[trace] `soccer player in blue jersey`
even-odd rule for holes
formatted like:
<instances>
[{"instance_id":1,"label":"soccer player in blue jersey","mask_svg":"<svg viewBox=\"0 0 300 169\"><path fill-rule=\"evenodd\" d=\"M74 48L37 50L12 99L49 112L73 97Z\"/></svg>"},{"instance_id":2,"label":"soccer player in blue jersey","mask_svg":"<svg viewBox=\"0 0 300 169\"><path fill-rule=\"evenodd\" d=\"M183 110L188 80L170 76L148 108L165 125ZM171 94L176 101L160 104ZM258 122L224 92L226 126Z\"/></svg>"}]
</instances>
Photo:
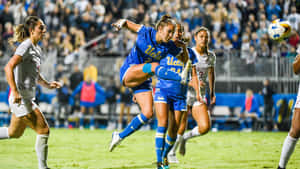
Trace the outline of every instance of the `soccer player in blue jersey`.
<instances>
[{"instance_id":1,"label":"soccer player in blue jersey","mask_svg":"<svg viewBox=\"0 0 300 169\"><path fill-rule=\"evenodd\" d=\"M158 125L156 134L155 139L155 144L157 159L157 169L164 169L168 168L167 155L176 140L178 127L179 127L182 115L186 112L186 103L187 85L181 83L177 81L171 80L165 80L158 77L158 81L156 85L156 89L154 98L156 114L158 121ZM170 70L175 72L181 74L184 68L184 63L171 54L168 54L165 58L160 61L160 65L163 65ZM176 30L172 39L174 41L178 40L182 40L183 35L184 31L181 24L176 24ZM192 49L188 48L189 57L191 61L195 61L195 55ZM168 134L165 136L168 126L169 122ZM187 64L191 65L190 60Z\"/></svg>"},{"instance_id":2,"label":"soccer player in blue jersey","mask_svg":"<svg viewBox=\"0 0 300 169\"><path fill-rule=\"evenodd\" d=\"M191 84L193 87L194 91L188 91L194 93L196 99L190 103L192 106L192 114L197 123L196 127L183 135L184 131L186 127L187 117L187 112L183 116L183 120L180 127L174 147L170 152L168 156L169 162L173 162L178 163L176 156L176 149L180 143L180 154L185 155L185 149L186 141L191 138L204 135L209 131L211 124L210 116L205 96L206 89L205 82L208 76L209 83L210 99L210 105L215 104L216 99L215 94L215 73L214 69L216 61L216 57L214 53L208 49L209 36L210 34L208 29L204 27L199 27L195 32L194 38L196 42L196 46L192 48L196 56L196 63L192 67L192 79ZM189 104L190 97L189 99L189 95L187 102Z\"/></svg>"},{"instance_id":3,"label":"soccer player in blue jersey","mask_svg":"<svg viewBox=\"0 0 300 169\"><path fill-rule=\"evenodd\" d=\"M131 122L121 133L115 132L113 134L111 143L109 149L111 151L125 138L141 127L144 124L153 116L153 100L151 88L151 76L155 75L161 78L179 81L186 79L175 72L169 70L163 66L159 65L159 61L165 57L169 53L177 57L184 62L188 61L187 55L187 51L185 43L178 41L171 41L175 28L175 22L169 15L163 15L156 25L156 29L134 23L125 19L122 19L112 25L118 29L118 30L124 27L138 34L135 47L133 47L130 53L127 57L120 71L120 81L124 86L132 88L134 96L141 109L142 113L135 117Z\"/></svg>"}]
</instances>

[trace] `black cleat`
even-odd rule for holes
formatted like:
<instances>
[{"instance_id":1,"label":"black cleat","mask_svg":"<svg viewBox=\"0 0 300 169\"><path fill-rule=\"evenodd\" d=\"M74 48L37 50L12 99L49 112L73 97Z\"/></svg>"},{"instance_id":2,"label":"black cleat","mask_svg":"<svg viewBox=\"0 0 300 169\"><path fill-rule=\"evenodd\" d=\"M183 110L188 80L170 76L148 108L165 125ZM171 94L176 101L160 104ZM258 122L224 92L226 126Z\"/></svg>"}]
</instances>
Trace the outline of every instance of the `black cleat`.
<instances>
[{"instance_id":1,"label":"black cleat","mask_svg":"<svg viewBox=\"0 0 300 169\"><path fill-rule=\"evenodd\" d=\"M279 165L277 169L287 169L285 168L281 168Z\"/></svg>"}]
</instances>

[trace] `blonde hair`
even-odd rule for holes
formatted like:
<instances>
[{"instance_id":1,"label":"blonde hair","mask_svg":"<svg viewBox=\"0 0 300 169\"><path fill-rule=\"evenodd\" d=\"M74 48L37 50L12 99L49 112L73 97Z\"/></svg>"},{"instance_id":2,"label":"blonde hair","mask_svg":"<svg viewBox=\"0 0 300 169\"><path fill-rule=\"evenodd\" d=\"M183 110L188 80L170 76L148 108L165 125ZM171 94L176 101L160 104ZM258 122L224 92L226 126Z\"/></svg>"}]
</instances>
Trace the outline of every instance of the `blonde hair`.
<instances>
[{"instance_id":1,"label":"blonde hair","mask_svg":"<svg viewBox=\"0 0 300 169\"><path fill-rule=\"evenodd\" d=\"M19 43L24 41L26 38L30 37L30 33L29 30L34 29L34 28L37 24L40 19L36 16L28 16L25 20L24 24L20 24L15 27L14 30L14 34L12 38L8 40L11 45L14 45L14 43L19 42Z\"/></svg>"},{"instance_id":2,"label":"blonde hair","mask_svg":"<svg viewBox=\"0 0 300 169\"><path fill-rule=\"evenodd\" d=\"M162 26L162 27L168 25L170 23L174 25L175 27L176 24L174 20L173 20L171 16L166 14L167 15L163 15L159 21L157 23L155 27L157 31L159 27Z\"/></svg>"}]
</instances>

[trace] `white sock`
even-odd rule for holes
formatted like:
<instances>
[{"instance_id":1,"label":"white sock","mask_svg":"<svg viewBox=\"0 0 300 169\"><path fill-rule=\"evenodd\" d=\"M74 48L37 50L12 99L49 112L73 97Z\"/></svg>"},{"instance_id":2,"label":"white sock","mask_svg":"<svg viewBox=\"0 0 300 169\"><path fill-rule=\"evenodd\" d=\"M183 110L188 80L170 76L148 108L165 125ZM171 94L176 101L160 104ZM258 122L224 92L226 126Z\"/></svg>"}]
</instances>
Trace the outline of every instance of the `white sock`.
<instances>
[{"instance_id":1,"label":"white sock","mask_svg":"<svg viewBox=\"0 0 300 169\"><path fill-rule=\"evenodd\" d=\"M294 138L289 135L288 135L285 140L283 144L280 160L279 165L281 168L285 168L287 164L289 159L293 152L295 147L298 140L299 139Z\"/></svg>"},{"instance_id":2,"label":"white sock","mask_svg":"<svg viewBox=\"0 0 300 169\"><path fill-rule=\"evenodd\" d=\"M9 137L8 131L8 127L0 127L0 140L3 139L8 139Z\"/></svg>"},{"instance_id":3,"label":"white sock","mask_svg":"<svg viewBox=\"0 0 300 169\"><path fill-rule=\"evenodd\" d=\"M36 140L36 142L35 147L38 160L39 165L39 169L46 169L47 167L47 163L48 147L48 143L47 145L49 135L39 135L38 133Z\"/></svg>"},{"instance_id":4,"label":"white sock","mask_svg":"<svg viewBox=\"0 0 300 169\"><path fill-rule=\"evenodd\" d=\"M183 135L183 139L187 140L194 137L202 135L199 133L198 127L199 126L195 127L190 131L188 132Z\"/></svg>"},{"instance_id":5,"label":"white sock","mask_svg":"<svg viewBox=\"0 0 300 169\"><path fill-rule=\"evenodd\" d=\"M170 154L176 154L176 151L180 142L182 141L183 137L182 135L178 134L177 135L176 142L174 144L172 148L169 153Z\"/></svg>"}]
</instances>

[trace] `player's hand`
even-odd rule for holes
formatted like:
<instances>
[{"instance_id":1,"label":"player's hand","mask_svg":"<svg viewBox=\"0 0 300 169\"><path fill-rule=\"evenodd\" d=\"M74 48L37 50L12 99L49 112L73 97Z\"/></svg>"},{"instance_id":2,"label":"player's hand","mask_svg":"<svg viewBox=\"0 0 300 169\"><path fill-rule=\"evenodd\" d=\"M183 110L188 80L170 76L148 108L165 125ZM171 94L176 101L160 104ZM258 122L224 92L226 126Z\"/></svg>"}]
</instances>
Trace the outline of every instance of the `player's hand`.
<instances>
[{"instance_id":1,"label":"player's hand","mask_svg":"<svg viewBox=\"0 0 300 169\"><path fill-rule=\"evenodd\" d=\"M21 104L21 97L18 91L14 91L16 92L13 92L14 99L13 103Z\"/></svg>"},{"instance_id":2,"label":"player's hand","mask_svg":"<svg viewBox=\"0 0 300 169\"><path fill-rule=\"evenodd\" d=\"M201 102L199 103L204 103L203 99L201 98L199 94L197 94L196 99L197 97L197 101Z\"/></svg>"},{"instance_id":3,"label":"player's hand","mask_svg":"<svg viewBox=\"0 0 300 169\"><path fill-rule=\"evenodd\" d=\"M200 88L204 88L206 86L205 81L204 83L201 79L199 82L199 84Z\"/></svg>"},{"instance_id":4,"label":"player's hand","mask_svg":"<svg viewBox=\"0 0 300 169\"><path fill-rule=\"evenodd\" d=\"M115 26L116 31L117 31L121 30L124 25L125 25L126 21L126 19L120 19L116 22L111 24L114 28Z\"/></svg>"},{"instance_id":5,"label":"player's hand","mask_svg":"<svg viewBox=\"0 0 300 169\"><path fill-rule=\"evenodd\" d=\"M211 96L210 99L210 105L214 105L216 102L216 97L215 96Z\"/></svg>"},{"instance_id":6,"label":"player's hand","mask_svg":"<svg viewBox=\"0 0 300 169\"><path fill-rule=\"evenodd\" d=\"M56 81L54 81L50 83L49 86L50 89L57 89L62 87L62 84Z\"/></svg>"}]
</instances>

